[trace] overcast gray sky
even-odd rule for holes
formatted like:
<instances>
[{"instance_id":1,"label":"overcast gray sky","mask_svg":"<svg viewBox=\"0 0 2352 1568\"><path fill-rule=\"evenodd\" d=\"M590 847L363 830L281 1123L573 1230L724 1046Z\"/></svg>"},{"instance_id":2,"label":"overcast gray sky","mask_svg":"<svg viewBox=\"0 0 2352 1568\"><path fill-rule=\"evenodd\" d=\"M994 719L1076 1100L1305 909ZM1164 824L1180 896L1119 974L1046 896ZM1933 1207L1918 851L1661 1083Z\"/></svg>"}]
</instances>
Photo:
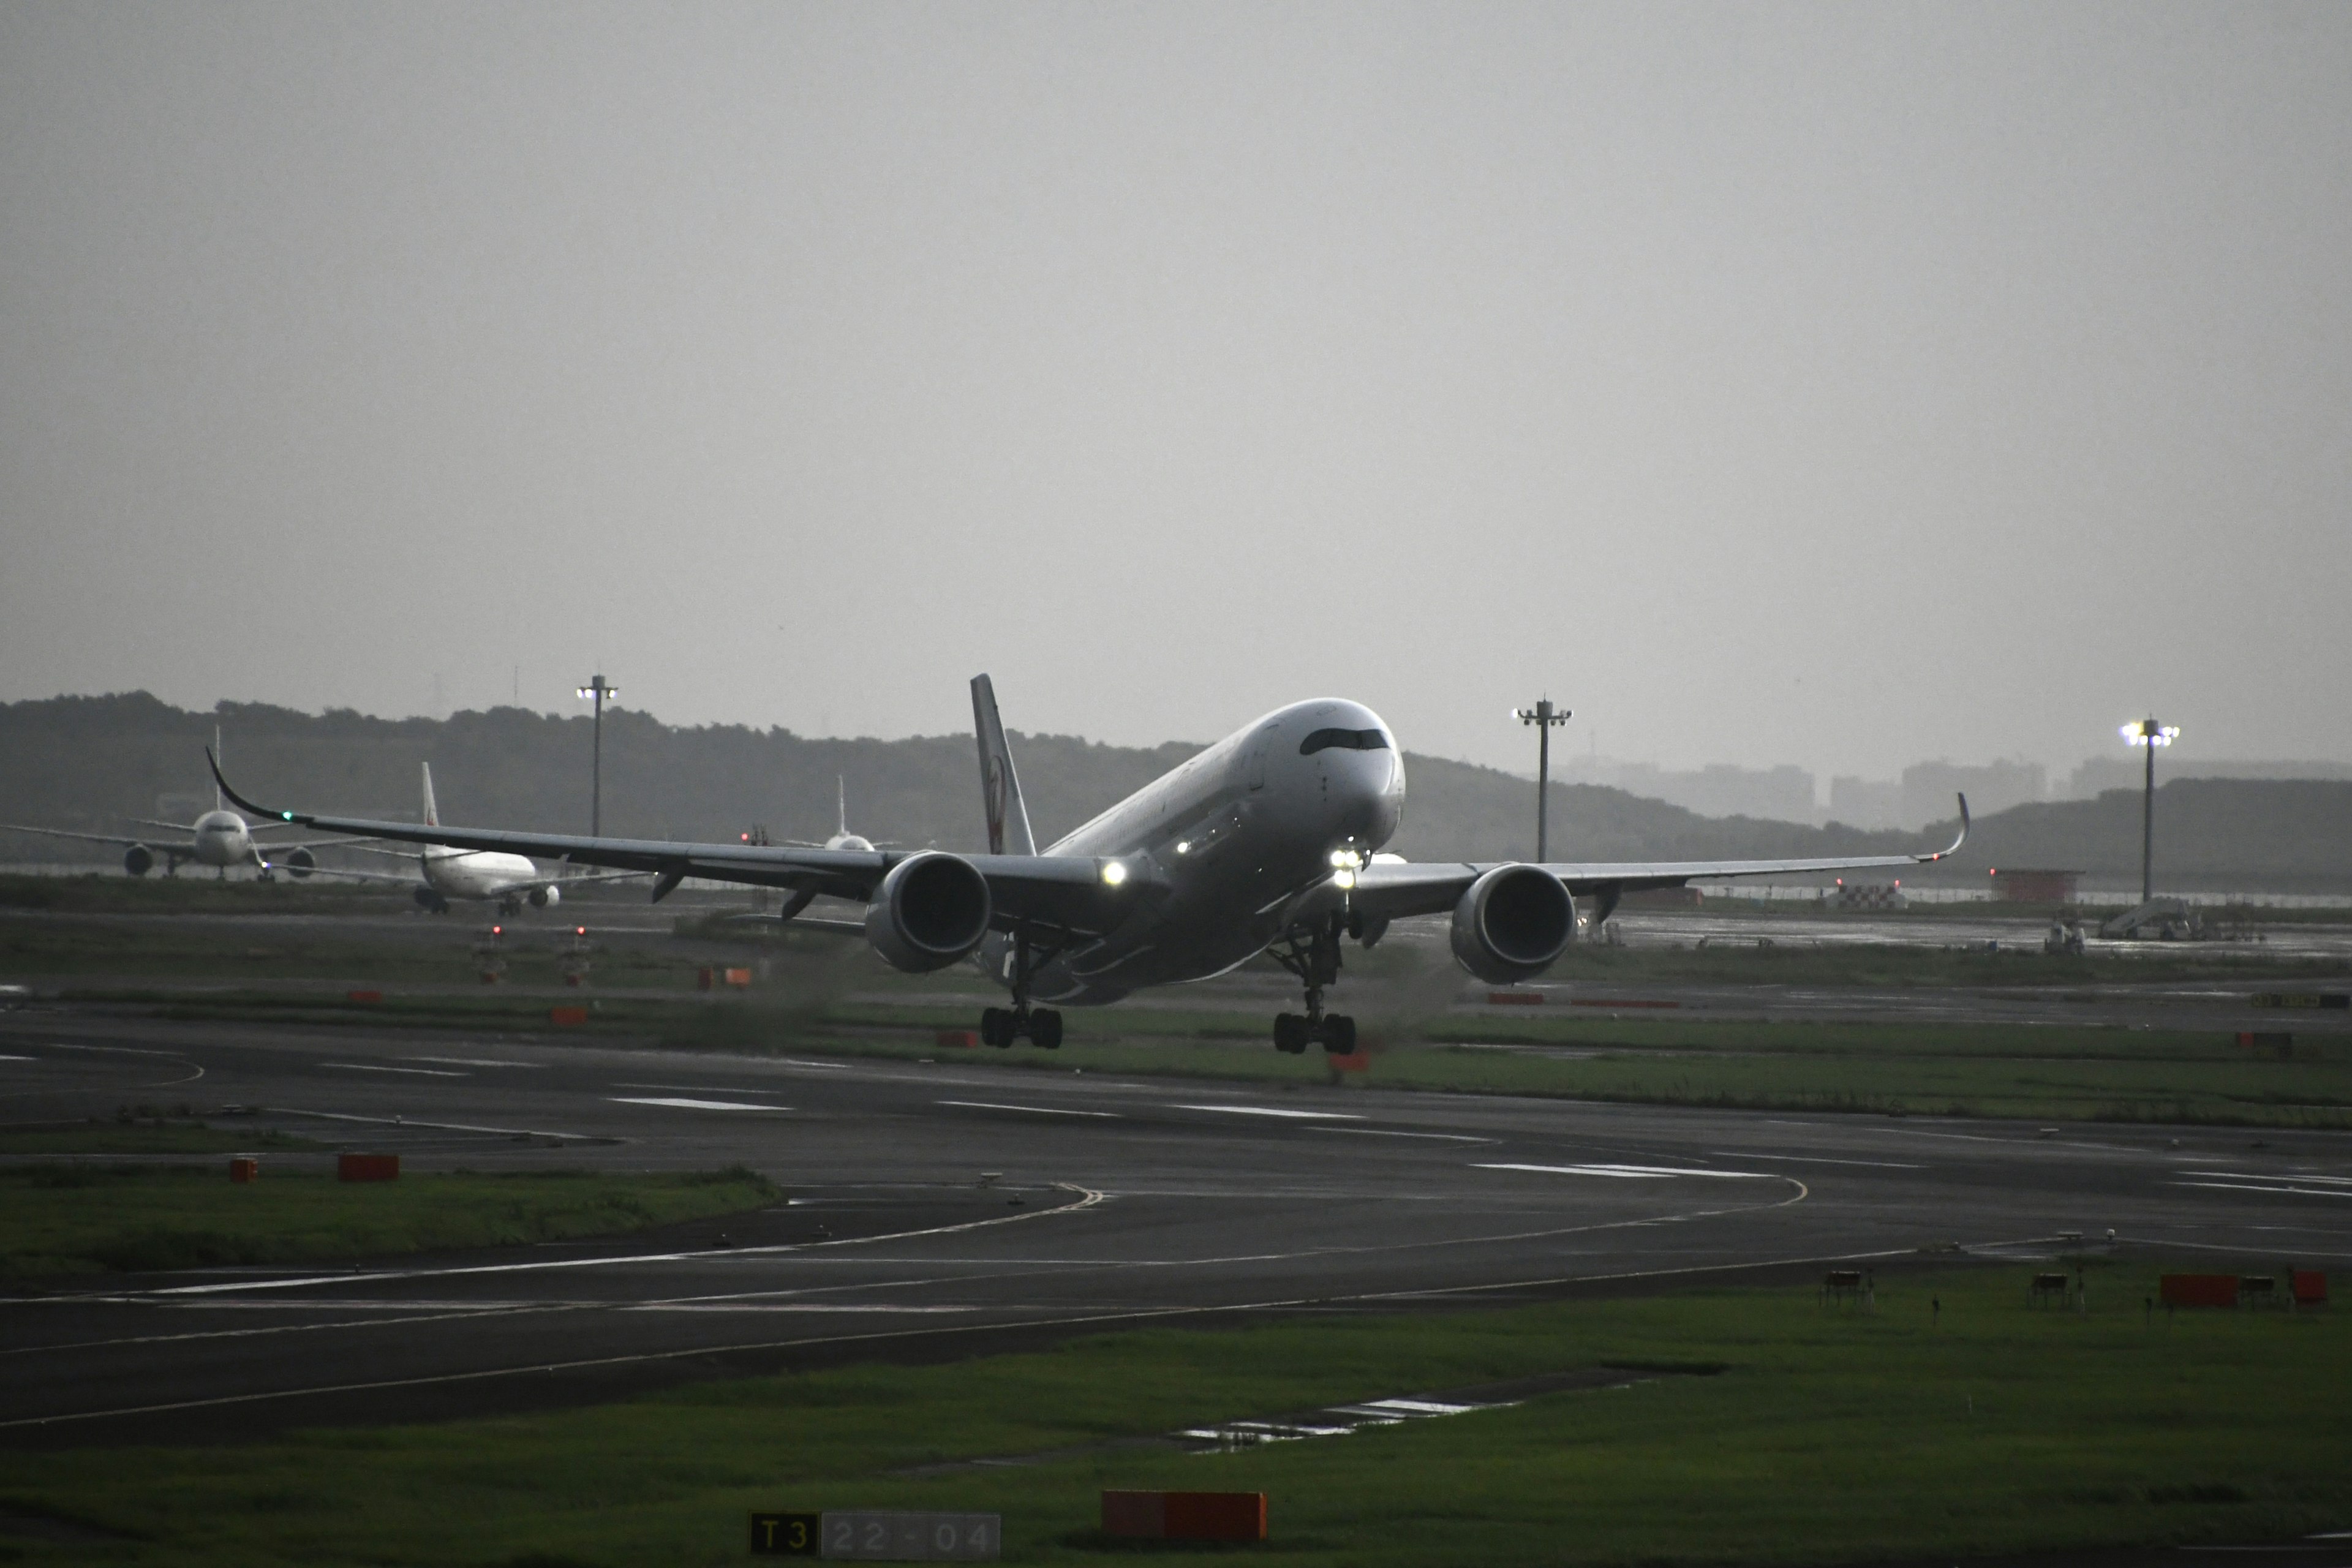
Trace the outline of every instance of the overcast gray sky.
<instances>
[{"instance_id":1,"label":"overcast gray sky","mask_svg":"<svg viewBox=\"0 0 2352 1568\"><path fill-rule=\"evenodd\" d=\"M47 5L5 4L0 28L0 699L143 688L192 706L226 697L405 714L508 699L560 710L597 666L659 717L886 736L967 727L966 677L992 670L1009 723L1125 742L1214 738L1281 700L1339 693L1372 703L1415 749L1524 767L1533 747L1504 710L1546 691L1578 710L1563 744L1678 765L1721 760L1887 775L1919 757L2079 759L2150 705L2188 729L2182 756L2351 756L2352 5Z\"/></svg>"}]
</instances>

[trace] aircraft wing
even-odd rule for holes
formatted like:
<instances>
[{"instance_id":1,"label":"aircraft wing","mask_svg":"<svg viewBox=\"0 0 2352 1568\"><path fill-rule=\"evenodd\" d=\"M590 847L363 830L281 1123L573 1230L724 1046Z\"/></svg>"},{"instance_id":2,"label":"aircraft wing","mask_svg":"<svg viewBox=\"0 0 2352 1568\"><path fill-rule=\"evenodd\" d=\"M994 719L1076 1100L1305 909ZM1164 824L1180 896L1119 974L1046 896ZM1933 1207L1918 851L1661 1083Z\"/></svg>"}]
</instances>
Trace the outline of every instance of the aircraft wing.
<instances>
[{"instance_id":1,"label":"aircraft wing","mask_svg":"<svg viewBox=\"0 0 2352 1568\"><path fill-rule=\"evenodd\" d=\"M1936 862L1958 851L1969 833L1969 816L1964 795L1958 798L1960 828L1952 844L1941 850L1905 855L1755 860L1600 863L1547 863L1542 866L1567 885L1571 893L1598 895L1612 903L1622 892L1677 887L1697 880L1759 876L1825 874L1856 870L1900 868ZM1505 863L1421 863L1376 861L1357 871L1350 906L1370 919L1385 920L1451 910L1477 878Z\"/></svg>"},{"instance_id":2,"label":"aircraft wing","mask_svg":"<svg viewBox=\"0 0 2352 1568\"><path fill-rule=\"evenodd\" d=\"M835 851L794 847L593 837L339 818L257 805L229 785L208 750L207 758L226 796L245 811L313 830L403 842L511 853L655 876L654 897L658 901L687 878L788 889L868 902L893 865L912 857L902 851ZM992 855L963 856L985 878L991 896L992 926L1003 931L1042 929L1077 935L1100 934L1118 923L1154 885L1139 876L1106 882L1103 861L1093 858Z\"/></svg>"},{"instance_id":3,"label":"aircraft wing","mask_svg":"<svg viewBox=\"0 0 2352 1568\"><path fill-rule=\"evenodd\" d=\"M185 837L174 841L84 833L19 825L0 824L0 831L28 834L110 845L126 848L135 845L143 845L151 848L170 850L193 856L194 849L193 839ZM178 830L184 836L187 830L184 827Z\"/></svg>"}]
</instances>

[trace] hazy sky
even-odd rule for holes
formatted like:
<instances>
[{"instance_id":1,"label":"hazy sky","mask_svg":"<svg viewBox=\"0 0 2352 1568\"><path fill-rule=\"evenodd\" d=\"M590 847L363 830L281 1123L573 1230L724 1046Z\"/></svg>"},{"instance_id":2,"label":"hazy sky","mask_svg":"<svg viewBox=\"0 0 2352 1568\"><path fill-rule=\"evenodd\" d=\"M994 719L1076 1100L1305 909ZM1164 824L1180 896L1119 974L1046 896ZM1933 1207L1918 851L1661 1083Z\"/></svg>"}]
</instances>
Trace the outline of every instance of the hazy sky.
<instances>
[{"instance_id":1,"label":"hazy sky","mask_svg":"<svg viewBox=\"0 0 2352 1568\"><path fill-rule=\"evenodd\" d=\"M0 700L138 688L200 707L223 697L408 714L507 700L558 709L597 667L661 718L887 735L966 729L968 675L992 670L1010 724L1128 742L1213 738L1285 700L1342 693L1376 706L1416 749L1525 767L1533 743L1504 710L1547 691L1578 711L1561 744L1678 765L1721 760L1885 775L1923 756L2076 761L2150 705L2188 730L2181 756L2351 756L2352 5L34 5L0 3Z\"/></svg>"}]
</instances>

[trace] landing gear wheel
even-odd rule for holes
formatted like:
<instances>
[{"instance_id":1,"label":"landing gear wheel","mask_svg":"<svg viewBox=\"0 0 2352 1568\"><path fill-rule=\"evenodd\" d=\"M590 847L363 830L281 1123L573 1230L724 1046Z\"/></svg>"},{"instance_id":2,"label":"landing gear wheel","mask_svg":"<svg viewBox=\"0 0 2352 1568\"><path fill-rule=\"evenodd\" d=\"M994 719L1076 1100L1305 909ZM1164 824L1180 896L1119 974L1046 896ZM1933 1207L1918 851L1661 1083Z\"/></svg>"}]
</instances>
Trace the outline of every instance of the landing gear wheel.
<instances>
[{"instance_id":1,"label":"landing gear wheel","mask_svg":"<svg viewBox=\"0 0 2352 1568\"><path fill-rule=\"evenodd\" d=\"M1309 1022L1305 1016L1286 1012L1277 1015L1273 1025L1274 1043L1277 1049L1289 1054L1303 1054L1308 1040Z\"/></svg>"},{"instance_id":2,"label":"landing gear wheel","mask_svg":"<svg viewBox=\"0 0 2352 1568\"><path fill-rule=\"evenodd\" d=\"M1063 1036L1063 1017L1057 1010L1037 1008L1031 1013L1028 1022L1028 1034L1033 1044L1041 1048L1056 1049L1061 1046Z\"/></svg>"},{"instance_id":3,"label":"landing gear wheel","mask_svg":"<svg viewBox=\"0 0 2352 1568\"><path fill-rule=\"evenodd\" d=\"M1013 1042L1016 1030L1015 1016L1007 1009L990 1007L982 1011L980 1031L981 1038L985 1045L998 1048L1009 1047Z\"/></svg>"},{"instance_id":4,"label":"landing gear wheel","mask_svg":"<svg viewBox=\"0 0 2352 1568\"><path fill-rule=\"evenodd\" d=\"M1333 1055L1353 1055L1357 1047L1357 1033L1355 1021L1350 1015L1328 1015L1323 1021L1321 1038L1327 1053Z\"/></svg>"}]
</instances>

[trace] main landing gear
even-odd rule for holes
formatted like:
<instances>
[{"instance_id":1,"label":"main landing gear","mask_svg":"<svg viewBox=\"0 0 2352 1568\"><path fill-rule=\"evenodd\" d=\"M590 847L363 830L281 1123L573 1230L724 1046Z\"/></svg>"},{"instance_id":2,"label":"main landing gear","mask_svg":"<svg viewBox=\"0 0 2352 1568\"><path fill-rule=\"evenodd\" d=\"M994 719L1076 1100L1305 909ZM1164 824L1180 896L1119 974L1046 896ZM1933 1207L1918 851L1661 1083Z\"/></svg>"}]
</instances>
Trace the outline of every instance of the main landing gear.
<instances>
[{"instance_id":1,"label":"main landing gear","mask_svg":"<svg viewBox=\"0 0 2352 1568\"><path fill-rule=\"evenodd\" d=\"M1340 966L1340 938L1347 927L1347 917L1335 913L1322 928L1305 933L1292 931L1270 951L1276 962L1300 980L1305 989L1306 1014L1281 1013L1274 1019L1273 1037L1276 1048L1289 1054L1302 1054L1310 1043L1320 1044L1330 1055L1352 1055L1357 1047L1357 1026L1351 1016L1324 1013L1322 1005L1325 987L1336 983Z\"/></svg>"},{"instance_id":2,"label":"main landing gear","mask_svg":"<svg viewBox=\"0 0 2352 1568\"><path fill-rule=\"evenodd\" d=\"M982 1012L980 1033L983 1044L999 1048L1008 1047L1024 1037L1039 1048L1057 1049L1063 1039L1063 1018L1055 1009L1018 1006L1014 1008L989 1007Z\"/></svg>"},{"instance_id":3,"label":"main landing gear","mask_svg":"<svg viewBox=\"0 0 2352 1568\"><path fill-rule=\"evenodd\" d=\"M1040 969L1059 954L1067 942L1066 933L1040 954L1034 952L1029 935L1024 931L1015 933L1006 979L1012 992L1013 1005L1009 1008L989 1007L982 1012L980 1033L983 1044L999 1048L1007 1048L1024 1037L1042 1049L1058 1049L1063 1038L1063 1019L1059 1010L1031 1007L1027 989Z\"/></svg>"}]
</instances>

